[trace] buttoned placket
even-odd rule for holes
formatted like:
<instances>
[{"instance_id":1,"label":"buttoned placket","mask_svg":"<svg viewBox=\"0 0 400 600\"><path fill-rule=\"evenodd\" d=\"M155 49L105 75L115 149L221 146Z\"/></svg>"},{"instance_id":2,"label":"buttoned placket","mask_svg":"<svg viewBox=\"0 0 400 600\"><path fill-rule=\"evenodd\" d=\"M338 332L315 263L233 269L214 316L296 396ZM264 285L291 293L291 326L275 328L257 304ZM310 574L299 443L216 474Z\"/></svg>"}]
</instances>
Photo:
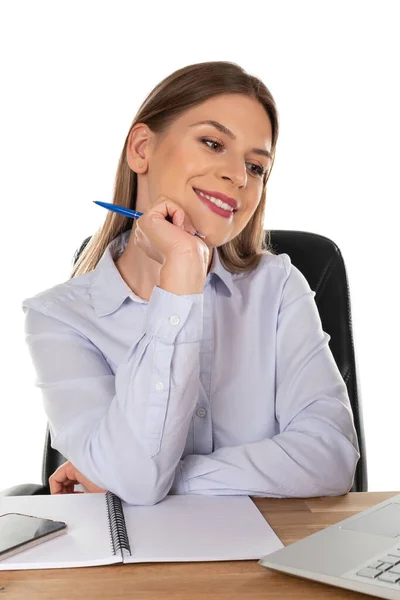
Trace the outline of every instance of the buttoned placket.
<instances>
[{"instance_id":1,"label":"buttoned placket","mask_svg":"<svg viewBox=\"0 0 400 600\"><path fill-rule=\"evenodd\" d=\"M200 347L200 376L198 400L197 406L193 418L193 454L210 454L213 448L211 410L210 400L211 392L211 380L212 360L214 343L213 334L213 315L212 306L214 290L214 286L211 273L206 282L204 289L203 320L203 337Z\"/></svg>"},{"instance_id":2,"label":"buttoned placket","mask_svg":"<svg viewBox=\"0 0 400 600\"><path fill-rule=\"evenodd\" d=\"M176 326L179 325L180 321L180 319L178 315L171 315L168 320L169 320L169 322L172 326ZM160 381L158 381L155 385L155 389L158 391L162 391L165 387L165 386L164 382Z\"/></svg>"}]
</instances>

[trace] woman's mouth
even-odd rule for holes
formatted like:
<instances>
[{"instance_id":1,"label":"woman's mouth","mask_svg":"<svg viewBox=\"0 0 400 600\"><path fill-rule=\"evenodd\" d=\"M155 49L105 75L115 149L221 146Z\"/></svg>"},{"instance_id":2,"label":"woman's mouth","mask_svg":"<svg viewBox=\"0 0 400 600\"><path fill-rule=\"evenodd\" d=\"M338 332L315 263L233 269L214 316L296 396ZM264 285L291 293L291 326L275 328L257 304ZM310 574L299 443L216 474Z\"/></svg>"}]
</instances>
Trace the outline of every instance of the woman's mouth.
<instances>
[{"instance_id":1,"label":"woman's mouth","mask_svg":"<svg viewBox=\"0 0 400 600\"><path fill-rule=\"evenodd\" d=\"M205 194L200 190L193 188L193 189L196 194L204 204L214 212L219 215L225 218L231 218L236 211L235 209L226 203L225 203L218 199L212 197Z\"/></svg>"}]
</instances>

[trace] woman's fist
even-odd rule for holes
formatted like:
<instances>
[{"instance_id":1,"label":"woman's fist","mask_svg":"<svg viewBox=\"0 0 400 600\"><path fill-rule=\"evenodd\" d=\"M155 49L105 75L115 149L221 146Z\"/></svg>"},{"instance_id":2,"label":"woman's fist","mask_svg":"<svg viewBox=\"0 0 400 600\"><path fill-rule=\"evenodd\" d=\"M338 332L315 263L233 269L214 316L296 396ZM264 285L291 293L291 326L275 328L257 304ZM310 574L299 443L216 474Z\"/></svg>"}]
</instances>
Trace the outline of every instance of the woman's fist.
<instances>
[{"instance_id":1,"label":"woman's fist","mask_svg":"<svg viewBox=\"0 0 400 600\"><path fill-rule=\"evenodd\" d=\"M149 209L137 220L133 231L134 243L152 259L163 265L168 259L188 255L192 256L194 260L205 262L208 266L209 252L208 247L199 237L195 236L196 230L181 207L166 197L161 195L156 204Z\"/></svg>"},{"instance_id":2,"label":"woman's fist","mask_svg":"<svg viewBox=\"0 0 400 600\"><path fill-rule=\"evenodd\" d=\"M83 474L79 472L76 468L70 461L65 461L49 478L49 482L51 494L58 494L81 493L83 492L75 492L74 487L75 485L80 484L85 488L87 492L92 493L104 492L108 491L99 487L86 478Z\"/></svg>"}]
</instances>

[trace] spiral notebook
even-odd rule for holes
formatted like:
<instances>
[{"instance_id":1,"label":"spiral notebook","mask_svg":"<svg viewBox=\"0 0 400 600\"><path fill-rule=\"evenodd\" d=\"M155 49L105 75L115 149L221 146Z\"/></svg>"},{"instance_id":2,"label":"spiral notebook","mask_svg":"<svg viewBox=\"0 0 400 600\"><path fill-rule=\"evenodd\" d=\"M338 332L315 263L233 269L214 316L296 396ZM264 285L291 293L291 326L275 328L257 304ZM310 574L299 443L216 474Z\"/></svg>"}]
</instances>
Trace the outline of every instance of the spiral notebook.
<instances>
[{"instance_id":1,"label":"spiral notebook","mask_svg":"<svg viewBox=\"0 0 400 600\"><path fill-rule=\"evenodd\" d=\"M0 514L16 512L67 522L68 532L63 535L0 561L0 570L37 569L80 567L124 563L244 560L251 559L256 560L283 547L281 542L250 498L243 496L169 495L165 499L153 506L128 505L110 492L94 494L78 494L4 497L0 499Z\"/></svg>"}]
</instances>

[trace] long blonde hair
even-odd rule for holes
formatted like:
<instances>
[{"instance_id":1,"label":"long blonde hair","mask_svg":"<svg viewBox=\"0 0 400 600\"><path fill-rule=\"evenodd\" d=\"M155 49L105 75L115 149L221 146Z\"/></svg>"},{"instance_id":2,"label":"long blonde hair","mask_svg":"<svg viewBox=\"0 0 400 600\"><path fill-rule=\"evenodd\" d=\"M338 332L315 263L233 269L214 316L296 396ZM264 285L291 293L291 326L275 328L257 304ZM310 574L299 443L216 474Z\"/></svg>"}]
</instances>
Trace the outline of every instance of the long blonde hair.
<instances>
[{"instance_id":1,"label":"long blonde hair","mask_svg":"<svg viewBox=\"0 0 400 600\"><path fill-rule=\"evenodd\" d=\"M264 177L262 195L256 210L244 229L232 240L218 247L219 256L224 267L233 274L253 270L258 264L263 254L275 254L269 244L269 231L265 236L264 227L264 216L266 201L266 184L273 165L278 134L278 115L274 99L268 89L257 77L247 74L244 69L232 62L216 61L189 65L174 72L158 84L145 99L135 117L129 131L120 157L115 180L113 203L132 209L136 209L137 174L129 168L126 158L128 140L131 129L138 123L145 123L155 133L164 133L169 125L185 111L217 95L237 93L256 99L262 104L271 122L272 130L271 163ZM119 214L109 212L102 227L93 235L77 259L70 278L89 272L95 268L109 243L121 233L131 229L131 219Z\"/></svg>"}]
</instances>

